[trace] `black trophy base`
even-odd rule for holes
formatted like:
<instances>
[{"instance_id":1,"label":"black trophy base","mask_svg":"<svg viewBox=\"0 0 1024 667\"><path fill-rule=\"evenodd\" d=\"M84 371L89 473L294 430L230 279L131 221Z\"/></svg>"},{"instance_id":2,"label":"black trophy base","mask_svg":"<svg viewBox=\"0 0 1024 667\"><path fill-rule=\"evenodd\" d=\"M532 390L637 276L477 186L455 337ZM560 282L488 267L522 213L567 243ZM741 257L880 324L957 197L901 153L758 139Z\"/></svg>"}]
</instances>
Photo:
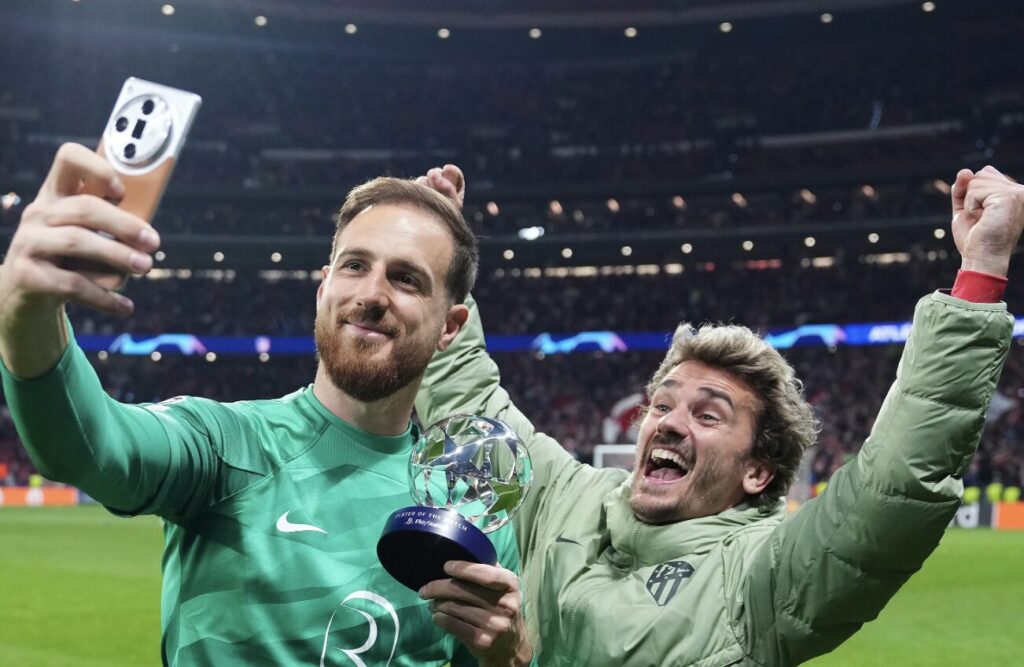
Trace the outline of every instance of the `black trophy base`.
<instances>
[{"instance_id":1,"label":"black trophy base","mask_svg":"<svg viewBox=\"0 0 1024 667\"><path fill-rule=\"evenodd\" d=\"M443 569L445 562L459 560L493 565L497 564L497 555L493 545L483 532L454 510L416 506L398 510L389 517L377 545L378 558L386 570L399 582L411 589L418 590L427 583L447 577Z\"/></svg>"}]
</instances>

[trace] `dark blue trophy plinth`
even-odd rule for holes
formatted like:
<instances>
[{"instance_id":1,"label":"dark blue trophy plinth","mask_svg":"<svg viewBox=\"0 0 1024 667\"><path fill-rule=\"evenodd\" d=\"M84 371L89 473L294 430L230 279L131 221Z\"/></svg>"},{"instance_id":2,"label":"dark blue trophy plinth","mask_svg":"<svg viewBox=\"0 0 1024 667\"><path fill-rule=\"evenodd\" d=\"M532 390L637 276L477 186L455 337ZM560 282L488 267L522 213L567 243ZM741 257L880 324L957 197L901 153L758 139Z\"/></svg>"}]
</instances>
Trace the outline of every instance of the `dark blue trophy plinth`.
<instances>
[{"instance_id":1,"label":"dark blue trophy plinth","mask_svg":"<svg viewBox=\"0 0 1024 667\"><path fill-rule=\"evenodd\" d=\"M450 560L461 560L493 565L497 563L496 550L484 533L453 509L412 506L393 512L387 521L377 545L378 558L387 571L399 582L414 590L418 590L427 583L447 577L442 567Z\"/></svg>"}]
</instances>

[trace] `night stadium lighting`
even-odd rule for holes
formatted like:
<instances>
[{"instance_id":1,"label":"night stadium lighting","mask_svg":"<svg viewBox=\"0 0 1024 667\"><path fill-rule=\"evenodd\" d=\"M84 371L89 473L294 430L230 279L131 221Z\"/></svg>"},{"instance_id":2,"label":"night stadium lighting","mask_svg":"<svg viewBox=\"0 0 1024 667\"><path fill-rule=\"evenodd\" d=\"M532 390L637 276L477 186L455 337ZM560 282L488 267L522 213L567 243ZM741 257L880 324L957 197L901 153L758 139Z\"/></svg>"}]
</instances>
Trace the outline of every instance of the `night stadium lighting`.
<instances>
[{"instance_id":1,"label":"night stadium lighting","mask_svg":"<svg viewBox=\"0 0 1024 667\"><path fill-rule=\"evenodd\" d=\"M269 353L265 352L261 352L259 355L259 361L265 363L269 361L270 357Z\"/></svg>"},{"instance_id":2,"label":"night stadium lighting","mask_svg":"<svg viewBox=\"0 0 1024 667\"><path fill-rule=\"evenodd\" d=\"M449 28L440 28L437 32L437 36L441 39L448 39L451 34Z\"/></svg>"},{"instance_id":3,"label":"night stadium lighting","mask_svg":"<svg viewBox=\"0 0 1024 667\"><path fill-rule=\"evenodd\" d=\"M255 16L254 22L257 27L262 27L266 26L268 21L266 17L262 15Z\"/></svg>"},{"instance_id":4,"label":"night stadium lighting","mask_svg":"<svg viewBox=\"0 0 1024 667\"><path fill-rule=\"evenodd\" d=\"M554 215L559 216L563 214L564 210L561 204L558 200L552 200L549 204L549 211Z\"/></svg>"},{"instance_id":5,"label":"night stadium lighting","mask_svg":"<svg viewBox=\"0 0 1024 667\"><path fill-rule=\"evenodd\" d=\"M729 22L721 22L718 27L721 33L728 33L732 31L733 25Z\"/></svg>"},{"instance_id":6,"label":"night stadium lighting","mask_svg":"<svg viewBox=\"0 0 1024 667\"><path fill-rule=\"evenodd\" d=\"M611 213L617 213L620 209L620 205L618 201L613 198L609 198L606 203L608 208Z\"/></svg>"},{"instance_id":7,"label":"night stadium lighting","mask_svg":"<svg viewBox=\"0 0 1024 667\"><path fill-rule=\"evenodd\" d=\"M731 199L733 203L737 206L741 208L745 208L748 202L742 194L738 192L732 194Z\"/></svg>"},{"instance_id":8,"label":"night stadium lighting","mask_svg":"<svg viewBox=\"0 0 1024 667\"><path fill-rule=\"evenodd\" d=\"M680 209L685 209L686 205L685 199L681 196L677 195L672 198L672 204L675 208Z\"/></svg>"},{"instance_id":9,"label":"night stadium lighting","mask_svg":"<svg viewBox=\"0 0 1024 667\"><path fill-rule=\"evenodd\" d=\"M631 39L636 37L638 33L637 28L631 26L624 29L624 34L626 37Z\"/></svg>"},{"instance_id":10,"label":"night stadium lighting","mask_svg":"<svg viewBox=\"0 0 1024 667\"><path fill-rule=\"evenodd\" d=\"M158 261L162 261L166 259L166 254L162 251L157 251L154 256L155 260Z\"/></svg>"},{"instance_id":11,"label":"night stadium lighting","mask_svg":"<svg viewBox=\"0 0 1024 667\"><path fill-rule=\"evenodd\" d=\"M486 208L488 213L493 216L497 216L499 213L499 208L497 203L493 201L486 203Z\"/></svg>"},{"instance_id":12,"label":"night stadium lighting","mask_svg":"<svg viewBox=\"0 0 1024 667\"><path fill-rule=\"evenodd\" d=\"M693 248L692 244L688 243L684 243L685 244L682 244L680 250L681 248L682 253L686 254L690 254L693 250Z\"/></svg>"},{"instance_id":13,"label":"night stadium lighting","mask_svg":"<svg viewBox=\"0 0 1024 667\"><path fill-rule=\"evenodd\" d=\"M936 190L945 195L949 195L951 191L951 186L946 182L942 179L935 179L933 182L933 186Z\"/></svg>"},{"instance_id":14,"label":"night stadium lighting","mask_svg":"<svg viewBox=\"0 0 1024 667\"><path fill-rule=\"evenodd\" d=\"M224 259L224 253L217 251L219 252L215 252L213 256L213 260L218 263L223 261Z\"/></svg>"},{"instance_id":15,"label":"night stadium lighting","mask_svg":"<svg viewBox=\"0 0 1024 667\"><path fill-rule=\"evenodd\" d=\"M945 229L940 228L936 228L933 233L934 237L937 239L941 239L945 238L946 234Z\"/></svg>"},{"instance_id":16,"label":"night stadium lighting","mask_svg":"<svg viewBox=\"0 0 1024 667\"><path fill-rule=\"evenodd\" d=\"M108 359L109 355L107 351L105 350L100 350L97 355L98 359L101 361L105 361Z\"/></svg>"},{"instance_id":17,"label":"night stadium lighting","mask_svg":"<svg viewBox=\"0 0 1024 667\"><path fill-rule=\"evenodd\" d=\"M205 357L206 361L210 362L214 362L215 361L217 357L216 353L215 353L211 351L206 353Z\"/></svg>"},{"instance_id":18,"label":"night stadium lighting","mask_svg":"<svg viewBox=\"0 0 1024 667\"><path fill-rule=\"evenodd\" d=\"M833 22L834 18L832 14L827 12L820 15L820 19L821 23L825 24L829 24Z\"/></svg>"},{"instance_id":19,"label":"night stadium lighting","mask_svg":"<svg viewBox=\"0 0 1024 667\"><path fill-rule=\"evenodd\" d=\"M572 257L573 253L572 249L567 247L562 249L561 253L562 257L567 259Z\"/></svg>"},{"instance_id":20,"label":"night stadium lighting","mask_svg":"<svg viewBox=\"0 0 1024 667\"><path fill-rule=\"evenodd\" d=\"M162 354L158 351L153 351L150 355L151 360L155 362L157 362L161 360L162 356Z\"/></svg>"},{"instance_id":21,"label":"night stadium lighting","mask_svg":"<svg viewBox=\"0 0 1024 667\"><path fill-rule=\"evenodd\" d=\"M515 254L513 250L511 249L506 249L503 253L503 258L506 260L510 260L514 259Z\"/></svg>"},{"instance_id":22,"label":"night stadium lighting","mask_svg":"<svg viewBox=\"0 0 1024 667\"><path fill-rule=\"evenodd\" d=\"M877 197L877 191L872 185L865 184L861 189L861 193L866 197L873 199Z\"/></svg>"},{"instance_id":23,"label":"night stadium lighting","mask_svg":"<svg viewBox=\"0 0 1024 667\"><path fill-rule=\"evenodd\" d=\"M873 244L877 243L878 242L880 237L877 233L870 233L868 236L868 241Z\"/></svg>"},{"instance_id":24,"label":"night stadium lighting","mask_svg":"<svg viewBox=\"0 0 1024 667\"><path fill-rule=\"evenodd\" d=\"M356 24L352 23L347 23L344 29L346 34L350 35L354 35L358 32L358 28Z\"/></svg>"},{"instance_id":25,"label":"night stadium lighting","mask_svg":"<svg viewBox=\"0 0 1024 667\"><path fill-rule=\"evenodd\" d=\"M817 202L817 198L815 194L807 188L804 188L800 190L799 194L802 200L808 204L814 204Z\"/></svg>"},{"instance_id":26,"label":"night stadium lighting","mask_svg":"<svg viewBox=\"0 0 1024 667\"><path fill-rule=\"evenodd\" d=\"M754 244L751 240L747 240L742 242L742 248L746 251L750 251L754 248Z\"/></svg>"},{"instance_id":27,"label":"night stadium lighting","mask_svg":"<svg viewBox=\"0 0 1024 667\"><path fill-rule=\"evenodd\" d=\"M583 222L585 219L585 215L582 210L576 209L573 213L573 219L577 222Z\"/></svg>"},{"instance_id":28,"label":"night stadium lighting","mask_svg":"<svg viewBox=\"0 0 1024 667\"><path fill-rule=\"evenodd\" d=\"M539 39L542 35L542 31L538 28L531 28L528 33L531 39Z\"/></svg>"},{"instance_id":29,"label":"night stadium lighting","mask_svg":"<svg viewBox=\"0 0 1024 667\"><path fill-rule=\"evenodd\" d=\"M816 239L813 236L809 236L804 238L804 245L809 248L814 247L816 243Z\"/></svg>"},{"instance_id":30,"label":"night stadium lighting","mask_svg":"<svg viewBox=\"0 0 1024 667\"><path fill-rule=\"evenodd\" d=\"M10 209L17 205L21 202L21 198L14 192L12 191L0 197L0 207L6 210Z\"/></svg>"},{"instance_id":31,"label":"night stadium lighting","mask_svg":"<svg viewBox=\"0 0 1024 667\"><path fill-rule=\"evenodd\" d=\"M632 253L632 249L631 247L627 245L628 246L623 246L621 249L621 254L624 256L630 256Z\"/></svg>"},{"instance_id":32,"label":"night stadium lighting","mask_svg":"<svg viewBox=\"0 0 1024 667\"><path fill-rule=\"evenodd\" d=\"M532 241L537 239L544 235L545 231L544 227L536 226L529 227L518 230L517 234L522 240Z\"/></svg>"},{"instance_id":33,"label":"night stadium lighting","mask_svg":"<svg viewBox=\"0 0 1024 667\"><path fill-rule=\"evenodd\" d=\"M280 252L275 252L271 254L271 261L274 263L278 263L282 260L282 256Z\"/></svg>"},{"instance_id":34,"label":"night stadium lighting","mask_svg":"<svg viewBox=\"0 0 1024 667\"><path fill-rule=\"evenodd\" d=\"M175 13L175 9L173 5L169 4L164 4L161 9L163 15L167 16L171 16Z\"/></svg>"},{"instance_id":35,"label":"night stadium lighting","mask_svg":"<svg viewBox=\"0 0 1024 667\"><path fill-rule=\"evenodd\" d=\"M934 11L936 7L935 3L930 1L922 3L921 7L924 12L929 13Z\"/></svg>"}]
</instances>

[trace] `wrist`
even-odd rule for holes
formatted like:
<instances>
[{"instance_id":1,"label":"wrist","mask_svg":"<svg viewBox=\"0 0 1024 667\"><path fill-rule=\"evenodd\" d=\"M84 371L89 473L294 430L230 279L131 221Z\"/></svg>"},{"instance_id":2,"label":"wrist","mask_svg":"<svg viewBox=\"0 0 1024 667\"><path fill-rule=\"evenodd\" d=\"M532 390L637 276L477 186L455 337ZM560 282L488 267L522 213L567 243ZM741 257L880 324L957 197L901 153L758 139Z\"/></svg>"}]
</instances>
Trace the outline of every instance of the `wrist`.
<instances>
[{"instance_id":1,"label":"wrist","mask_svg":"<svg viewBox=\"0 0 1024 667\"><path fill-rule=\"evenodd\" d=\"M43 375L55 366L69 343L70 337L66 324L64 306L59 304L38 304L22 308L0 309L0 358L11 374L24 379L31 379Z\"/></svg>"},{"instance_id":2,"label":"wrist","mask_svg":"<svg viewBox=\"0 0 1024 667\"><path fill-rule=\"evenodd\" d=\"M1003 257L988 257L981 259L977 259L965 257L962 260L961 271L969 271L1004 278L1008 275L1008 271L1010 259L1009 256Z\"/></svg>"}]
</instances>

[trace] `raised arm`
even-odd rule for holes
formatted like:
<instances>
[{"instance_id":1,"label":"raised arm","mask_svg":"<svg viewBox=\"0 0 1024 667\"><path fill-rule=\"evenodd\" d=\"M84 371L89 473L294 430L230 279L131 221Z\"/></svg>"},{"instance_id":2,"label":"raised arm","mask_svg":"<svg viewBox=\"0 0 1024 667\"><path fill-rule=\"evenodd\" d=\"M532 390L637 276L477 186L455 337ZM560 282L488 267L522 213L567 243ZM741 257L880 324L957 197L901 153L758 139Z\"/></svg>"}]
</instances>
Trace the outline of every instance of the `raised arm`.
<instances>
[{"instance_id":1,"label":"raised arm","mask_svg":"<svg viewBox=\"0 0 1024 667\"><path fill-rule=\"evenodd\" d=\"M1010 257L1024 225L1024 189L989 167L976 174L962 170L954 186L954 237L964 261L953 295L937 293L921 299L897 374L870 435L857 457L833 476L825 492L782 523L758 553L736 557L748 561L748 574L737 597L747 609L739 625L757 659L766 664L795 664L832 649L877 614L936 547L960 503L963 487L961 479L980 439L986 411L1008 351L1014 322L1004 306L984 297L1001 293Z\"/></svg>"},{"instance_id":2,"label":"raised arm","mask_svg":"<svg viewBox=\"0 0 1024 667\"><path fill-rule=\"evenodd\" d=\"M497 365L486 351L482 325L475 301L470 297L465 301L470 310L469 318L457 337L446 351L436 354L428 367L417 396L416 411L425 426L453 414L468 413L497 418L507 422L526 445L532 459L534 484L515 520L517 538L524 553L528 550L531 528L548 491L557 484L559 476L580 466L553 438L538 431L513 403L505 389L500 386L500 375Z\"/></svg>"},{"instance_id":3,"label":"raised arm","mask_svg":"<svg viewBox=\"0 0 1024 667\"><path fill-rule=\"evenodd\" d=\"M62 146L36 200L26 208L0 272L0 356L5 394L21 438L39 471L49 479L75 484L109 507L129 513L145 511L180 517L202 502L203 494L213 485L216 463L205 428L185 420L172 421L161 417L158 410L122 405L107 396L83 353L73 342L66 323L65 304L71 302L119 315L129 314L134 306L128 298L104 289L82 274L62 267L67 258L103 263L127 273L145 273L153 264L148 254L159 246L159 237L146 222L87 192L97 192L116 202L125 192L113 169L101 158L81 145Z\"/></svg>"}]
</instances>

